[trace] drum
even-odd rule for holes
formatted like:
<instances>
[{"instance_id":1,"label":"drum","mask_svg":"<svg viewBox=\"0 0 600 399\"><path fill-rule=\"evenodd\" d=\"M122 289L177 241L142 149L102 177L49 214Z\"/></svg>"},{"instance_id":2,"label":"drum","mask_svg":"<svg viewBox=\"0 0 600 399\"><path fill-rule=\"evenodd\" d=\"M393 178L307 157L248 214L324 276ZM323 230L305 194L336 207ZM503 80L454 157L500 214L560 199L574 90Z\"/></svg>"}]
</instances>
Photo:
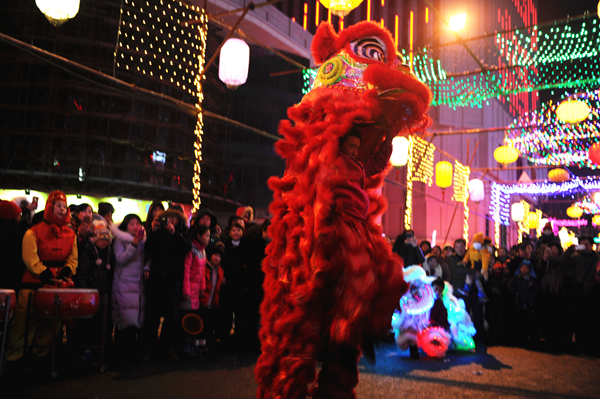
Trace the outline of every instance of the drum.
<instances>
[{"instance_id":1,"label":"drum","mask_svg":"<svg viewBox=\"0 0 600 399\"><path fill-rule=\"evenodd\" d=\"M5 305L6 307L6 301L7 297L11 298L10 302L10 306L8 315L9 321L12 317L16 306L17 300L15 291L11 289L0 289L0 322L3 322L6 314Z\"/></svg>"},{"instance_id":2,"label":"drum","mask_svg":"<svg viewBox=\"0 0 600 399\"><path fill-rule=\"evenodd\" d=\"M98 290L94 289L58 288L40 288L35 295L33 302L33 306L36 313L39 317L48 318L53 318L55 314L55 296L58 295L59 301L57 318L62 319L85 318L92 317L98 309L100 296Z\"/></svg>"},{"instance_id":3,"label":"drum","mask_svg":"<svg viewBox=\"0 0 600 399\"><path fill-rule=\"evenodd\" d=\"M196 314L192 313L188 313L183 317L182 322L182 326L184 330L187 334L194 335L198 335L203 330L204 324L200 316Z\"/></svg>"}]
</instances>

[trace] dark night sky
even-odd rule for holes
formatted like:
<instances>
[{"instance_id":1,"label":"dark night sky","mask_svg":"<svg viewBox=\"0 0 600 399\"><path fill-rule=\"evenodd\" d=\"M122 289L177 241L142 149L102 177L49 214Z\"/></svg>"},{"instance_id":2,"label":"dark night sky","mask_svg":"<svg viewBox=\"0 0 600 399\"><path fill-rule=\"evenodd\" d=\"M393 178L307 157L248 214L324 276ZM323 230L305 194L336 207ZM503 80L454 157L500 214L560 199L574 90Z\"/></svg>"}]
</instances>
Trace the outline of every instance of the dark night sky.
<instances>
[{"instance_id":1,"label":"dark night sky","mask_svg":"<svg viewBox=\"0 0 600 399\"><path fill-rule=\"evenodd\" d=\"M568 16L578 16L582 14L586 11L596 14L597 9L598 0L538 0L538 23L542 23L565 18Z\"/></svg>"}]
</instances>

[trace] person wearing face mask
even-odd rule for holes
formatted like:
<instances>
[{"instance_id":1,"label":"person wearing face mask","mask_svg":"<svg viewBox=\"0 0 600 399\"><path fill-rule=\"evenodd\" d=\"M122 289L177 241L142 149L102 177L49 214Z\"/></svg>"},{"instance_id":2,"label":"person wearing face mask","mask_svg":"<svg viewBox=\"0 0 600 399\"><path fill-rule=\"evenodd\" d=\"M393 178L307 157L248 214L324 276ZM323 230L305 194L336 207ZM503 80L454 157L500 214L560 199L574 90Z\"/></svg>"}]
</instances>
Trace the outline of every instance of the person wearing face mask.
<instances>
[{"instance_id":1,"label":"person wearing face mask","mask_svg":"<svg viewBox=\"0 0 600 399\"><path fill-rule=\"evenodd\" d=\"M396 238L392 251L397 254L404 260L404 268L413 265L422 265L426 260L420 247L417 246L417 240L414 235L414 231L409 229L404 231L403 233Z\"/></svg>"},{"instance_id":2,"label":"person wearing face mask","mask_svg":"<svg viewBox=\"0 0 600 399\"><path fill-rule=\"evenodd\" d=\"M556 243L560 243L560 241L558 237L554 234L551 223L549 222L547 223L546 223L543 229L541 237L539 238L538 245L540 246L546 244Z\"/></svg>"}]
</instances>

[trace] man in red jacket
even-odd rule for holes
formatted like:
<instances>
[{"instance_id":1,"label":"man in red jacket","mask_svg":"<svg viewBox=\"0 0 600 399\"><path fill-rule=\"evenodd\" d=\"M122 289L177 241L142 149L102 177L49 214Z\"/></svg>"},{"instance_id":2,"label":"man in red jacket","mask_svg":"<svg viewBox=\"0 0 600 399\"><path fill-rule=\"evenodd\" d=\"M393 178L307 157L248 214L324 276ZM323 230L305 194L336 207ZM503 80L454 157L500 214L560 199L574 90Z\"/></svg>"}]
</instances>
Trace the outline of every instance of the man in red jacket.
<instances>
[{"instance_id":1,"label":"man in red jacket","mask_svg":"<svg viewBox=\"0 0 600 399\"><path fill-rule=\"evenodd\" d=\"M25 233L22 246L22 254L26 269L21 282L16 311L8 336L8 343L7 360L16 361L22 357L26 322L27 302L28 295L47 284L52 284L52 279L68 279L76 270L78 263L78 256L76 235L68 226L70 219L65 194L59 191L55 191L49 194L44 213L44 221L35 225ZM52 334L51 328L53 320L32 317L30 321L28 342L32 347L33 354L39 357L46 356L49 352Z\"/></svg>"}]
</instances>

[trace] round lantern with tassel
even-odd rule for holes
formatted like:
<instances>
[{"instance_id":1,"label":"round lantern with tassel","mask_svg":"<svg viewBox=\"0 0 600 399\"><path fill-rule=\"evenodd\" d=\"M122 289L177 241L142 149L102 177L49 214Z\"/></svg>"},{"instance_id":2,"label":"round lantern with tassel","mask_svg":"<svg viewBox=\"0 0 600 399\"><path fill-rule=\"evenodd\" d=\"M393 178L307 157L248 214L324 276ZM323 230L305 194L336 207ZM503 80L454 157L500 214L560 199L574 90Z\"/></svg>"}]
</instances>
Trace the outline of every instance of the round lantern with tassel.
<instances>
[{"instance_id":1,"label":"round lantern with tassel","mask_svg":"<svg viewBox=\"0 0 600 399\"><path fill-rule=\"evenodd\" d=\"M363 0L319 0L323 6L331 11L331 13L339 17L344 17L350 12L361 4Z\"/></svg>"},{"instance_id":2,"label":"round lantern with tassel","mask_svg":"<svg viewBox=\"0 0 600 399\"><path fill-rule=\"evenodd\" d=\"M576 219L580 218L583 214L583 209L577 206L570 206L567 210L566 212L568 216L574 219Z\"/></svg>"},{"instance_id":3,"label":"round lantern with tassel","mask_svg":"<svg viewBox=\"0 0 600 399\"><path fill-rule=\"evenodd\" d=\"M537 229L539 224L539 220L538 215L536 212L529 212L528 217L528 223L529 229Z\"/></svg>"},{"instance_id":4,"label":"round lantern with tassel","mask_svg":"<svg viewBox=\"0 0 600 399\"><path fill-rule=\"evenodd\" d=\"M229 89L235 90L238 87L246 82L248 75L250 50L248 45L243 40L235 38L229 38L222 47L221 50L219 62L219 79L225 83Z\"/></svg>"},{"instance_id":5,"label":"round lantern with tassel","mask_svg":"<svg viewBox=\"0 0 600 399\"><path fill-rule=\"evenodd\" d=\"M597 226L599 226L600 224L600 214L596 214L598 215L594 215L592 219L592 223Z\"/></svg>"},{"instance_id":6,"label":"round lantern with tassel","mask_svg":"<svg viewBox=\"0 0 600 399\"><path fill-rule=\"evenodd\" d=\"M590 161L597 165L600 165L600 143L594 143L589 149L589 153L588 151Z\"/></svg>"},{"instance_id":7,"label":"round lantern with tassel","mask_svg":"<svg viewBox=\"0 0 600 399\"><path fill-rule=\"evenodd\" d=\"M400 167L406 165L408 161L409 146L409 142L406 137L400 136L402 137L395 137L392 142L393 147L393 151L390 160L392 166L396 167Z\"/></svg>"},{"instance_id":8,"label":"round lantern with tassel","mask_svg":"<svg viewBox=\"0 0 600 399\"><path fill-rule=\"evenodd\" d=\"M478 202L482 201L485 197L484 182L480 179L471 179L468 184L470 199L475 202Z\"/></svg>"},{"instance_id":9,"label":"round lantern with tassel","mask_svg":"<svg viewBox=\"0 0 600 399\"><path fill-rule=\"evenodd\" d=\"M518 151L512 147L506 146L499 146L494 152L494 157L496 161L505 166L516 161L518 159L519 155Z\"/></svg>"},{"instance_id":10,"label":"round lantern with tassel","mask_svg":"<svg viewBox=\"0 0 600 399\"><path fill-rule=\"evenodd\" d=\"M574 124L581 122L588 118L590 112L590 108L585 101L577 100L570 99L565 101L564 101L557 107L556 112L557 117L564 122Z\"/></svg>"},{"instance_id":11,"label":"round lantern with tassel","mask_svg":"<svg viewBox=\"0 0 600 399\"><path fill-rule=\"evenodd\" d=\"M445 189L451 186L452 182L453 168L451 163L446 161L441 161L436 164L435 171L435 175L436 173L435 179L436 185L442 189L442 200L445 201Z\"/></svg>"},{"instance_id":12,"label":"round lantern with tassel","mask_svg":"<svg viewBox=\"0 0 600 399\"><path fill-rule=\"evenodd\" d=\"M570 180L570 173L566 170L562 168L557 168L550 170L548 173L548 178L551 182L556 183L561 183Z\"/></svg>"},{"instance_id":13,"label":"round lantern with tassel","mask_svg":"<svg viewBox=\"0 0 600 399\"><path fill-rule=\"evenodd\" d=\"M79 10L80 2L79 0L36 0L36 5L44 14L50 23L56 27L60 26L69 19L74 18L77 14Z\"/></svg>"}]
</instances>

